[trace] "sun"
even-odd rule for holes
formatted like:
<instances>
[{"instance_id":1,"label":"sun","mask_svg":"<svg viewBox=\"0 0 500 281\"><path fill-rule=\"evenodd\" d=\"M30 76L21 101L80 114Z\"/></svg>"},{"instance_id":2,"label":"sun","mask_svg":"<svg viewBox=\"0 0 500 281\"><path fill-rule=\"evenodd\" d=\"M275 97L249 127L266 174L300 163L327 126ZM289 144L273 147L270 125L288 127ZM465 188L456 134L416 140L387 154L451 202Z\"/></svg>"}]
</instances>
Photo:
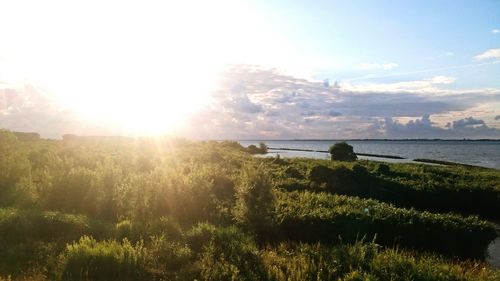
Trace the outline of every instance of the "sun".
<instances>
[{"instance_id":1,"label":"sun","mask_svg":"<svg viewBox=\"0 0 500 281\"><path fill-rule=\"evenodd\" d=\"M189 122L189 116L206 105L217 84L221 70L225 65L248 64L279 65L280 60L288 62L281 55L287 52L290 48L254 9L251 2L243 1L216 0L212 1L162 1L148 2L108 1L73 3L58 1L50 4L34 1L27 11L22 4L10 3L0 22L12 23L2 36L13 39L13 44L0 45L0 53L14 62L17 67L23 71L21 80L39 85L65 108L78 115L85 122L104 125L126 134L157 134L174 133ZM8 16L22 14L31 21L22 21Z\"/></svg>"}]
</instances>

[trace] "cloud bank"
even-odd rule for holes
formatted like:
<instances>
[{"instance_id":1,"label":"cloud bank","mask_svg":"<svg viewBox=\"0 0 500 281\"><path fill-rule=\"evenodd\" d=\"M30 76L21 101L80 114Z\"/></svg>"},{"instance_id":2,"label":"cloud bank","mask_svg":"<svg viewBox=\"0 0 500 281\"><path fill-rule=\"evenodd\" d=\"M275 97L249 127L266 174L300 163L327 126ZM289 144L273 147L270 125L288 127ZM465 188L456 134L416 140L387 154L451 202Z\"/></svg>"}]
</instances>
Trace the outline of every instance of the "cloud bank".
<instances>
[{"instance_id":1,"label":"cloud bank","mask_svg":"<svg viewBox=\"0 0 500 281\"><path fill-rule=\"evenodd\" d=\"M202 139L288 139L295 138L308 139L329 138L333 139L344 138L500 138L500 89L484 89L461 91L441 88L454 82L454 77L437 76L421 80L382 84L352 84L339 82L313 81L294 77L273 69L244 65L233 65L227 69L204 107L190 116L185 127L175 133L186 137ZM15 130L40 132L42 136L55 138L67 133L100 135L127 134L103 120L97 124L86 121L69 110L58 107L56 103L40 93L37 89L27 86L15 88L5 86L0 88L0 127Z\"/></svg>"}]
</instances>

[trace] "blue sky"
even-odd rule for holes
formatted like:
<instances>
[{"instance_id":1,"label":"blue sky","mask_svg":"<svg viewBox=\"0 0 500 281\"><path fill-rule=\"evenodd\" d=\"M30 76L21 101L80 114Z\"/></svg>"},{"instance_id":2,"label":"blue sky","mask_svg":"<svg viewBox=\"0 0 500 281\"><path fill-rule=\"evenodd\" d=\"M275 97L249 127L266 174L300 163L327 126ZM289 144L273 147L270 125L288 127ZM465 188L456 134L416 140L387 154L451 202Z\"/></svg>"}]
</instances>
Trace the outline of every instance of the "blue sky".
<instances>
[{"instance_id":1,"label":"blue sky","mask_svg":"<svg viewBox=\"0 0 500 281\"><path fill-rule=\"evenodd\" d=\"M500 1L381 1L234 1L228 0L200 1L96 1L74 2L59 0L20 0L0 3L0 128L40 132L42 136L56 138L66 133L89 135L173 135L205 139L373 138L500 138Z\"/></svg>"},{"instance_id":2,"label":"blue sky","mask_svg":"<svg viewBox=\"0 0 500 281\"><path fill-rule=\"evenodd\" d=\"M346 79L365 76L367 72L355 68L363 63L381 64L391 62L400 65L389 71L378 71L379 75L395 75L420 71L421 73L383 78L377 81L398 81L421 78L430 75L450 75L458 78L455 87L500 87L500 65L490 65L425 72L429 70L483 63L473 58L488 49L498 48L500 44L500 33L492 33L496 29L500 29L500 1L354 1L262 1L257 5L274 28L287 39L292 46L297 46L301 56L311 56L331 64L315 69L317 78Z\"/></svg>"}]
</instances>

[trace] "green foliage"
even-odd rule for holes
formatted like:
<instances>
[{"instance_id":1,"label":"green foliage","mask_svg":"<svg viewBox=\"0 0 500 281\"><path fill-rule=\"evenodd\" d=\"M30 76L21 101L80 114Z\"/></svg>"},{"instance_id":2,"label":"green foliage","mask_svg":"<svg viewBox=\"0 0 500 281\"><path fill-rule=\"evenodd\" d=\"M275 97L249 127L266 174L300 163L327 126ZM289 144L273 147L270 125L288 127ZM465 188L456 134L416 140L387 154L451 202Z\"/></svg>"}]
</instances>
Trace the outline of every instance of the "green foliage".
<instances>
[{"instance_id":1,"label":"green foliage","mask_svg":"<svg viewBox=\"0 0 500 281\"><path fill-rule=\"evenodd\" d=\"M450 211L496 219L500 217L500 173L494 170L456 167L443 167L407 164L379 164L368 161L346 162L306 159L283 159L254 157L237 142L192 142L180 139L65 136L63 141L37 139L34 135L21 135L22 141L10 132L0 130L0 276L11 276L12 280L103 279L140 280L468 280L498 280L498 273L479 262L454 263L451 259L425 255L421 252L440 252L463 259L480 258L485 246L495 235L491 224L474 217L435 213ZM357 241L361 237L374 238L382 247L369 243L343 244ZM297 240L323 244L297 244L290 241ZM378 199L394 205L349 196ZM394 245L400 245L402 250L393 250ZM264 145L255 148L263 152Z\"/></svg>"},{"instance_id":2,"label":"green foliage","mask_svg":"<svg viewBox=\"0 0 500 281\"><path fill-rule=\"evenodd\" d=\"M266 143L261 142L260 141L259 146L253 145L253 144L248 146L246 149L247 152L251 154L267 154L268 150L268 147L264 144Z\"/></svg>"},{"instance_id":3,"label":"green foliage","mask_svg":"<svg viewBox=\"0 0 500 281\"><path fill-rule=\"evenodd\" d=\"M451 167L440 167L409 164L381 164L365 161L354 164L343 162L333 162L321 160L299 159L295 160L289 160L288 167L292 167L303 173L309 172L309 182L303 179L291 177L280 171L282 167L275 167L274 176L279 178L276 185L290 191L296 190L325 191L332 193L376 199L382 201L392 203L398 207L413 208L435 212L452 212L467 215L478 215L482 217L495 220L500 219L500 172L491 170Z\"/></svg>"},{"instance_id":4,"label":"green foliage","mask_svg":"<svg viewBox=\"0 0 500 281\"><path fill-rule=\"evenodd\" d=\"M258 168L248 167L243 171L240 183L238 187L236 196L237 198L235 209L235 218L238 223L256 233L261 237L269 237L269 232L273 222L273 210L275 197L272 188L271 179L266 176L265 171L261 166L256 167Z\"/></svg>"},{"instance_id":5,"label":"green foliage","mask_svg":"<svg viewBox=\"0 0 500 281\"><path fill-rule=\"evenodd\" d=\"M60 276L61 280L142 280L146 279L146 273L145 269L146 259L146 252L142 243L132 244L125 238L121 243L112 240L97 242L93 237L84 236L77 242L67 245L65 252L61 255L60 262L61 263Z\"/></svg>"},{"instance_id":6,"label":"green foliage","mask_svg":"<svg viewBox=\"0 0 500 281\"><path fill-rule=\"evenodd\" d=\"M384 175L389 175L390 173L390 167L386 164L378 164L377 167L377 173Z\"/></svg>"},{"instance_id":7,"label":"green foliage","mask_svg":"<svg viewBox=\"0 0 500 281\"><path fill-rule=\"evenodd\" d=\"M0 129L0 206L4 206L18 200L19 196L26 195L26 191L24 188L27 183L26 181L21 182L22 179L30 179L31 176L30 171L30 163L24 150L21 149L22 145L13 133ZM21 183L21 187L17 185Z\"/></svg>"},{"instance_id":8,"label":"green foliage","mask_svg":"<svg viewBox=\"0 0 500 281\"><path fill-rule=\"evenodd\" d=\"M365 243L357 242L351 245L345 244L333 246L327 246L320 244L281 244L275 248L269 248L262 252L262 257L270 279L278 281L299 280L336 280L437 280L441 281L470 280L498 280L500 273L487 268L480 264L467 262L453 263L441 257L426 254L422 255L389 249L383 249L372 243Z\"/></svg>"},{"instance_id":9,"label":"green foliage","mask_svg":"<svg viewBox=\"0 0 500 281\"><path fill-rule=\"evenodd\" d=\"M200 257L200 276L201 280L267 280L263 266L260 258L258 249L252 237L233 226L229 227L219 227L207 224L200 224L192 229L188 235L188 240L191 247Z\"/></svg>"},{"instance_id":10,"label":"green foliage","mask_svg":"<svg viewBox=\"0 0 500 281\"><path fill-rule=\"evenodd\" d=\"M6 246L21 242L32 240L51 241L69 241L76 239L85 234L105 235L106 230L106 226L99 222L89 220L85 215L76 215L68 214L52 211L22 210L16 209L0 209L0 245Z\"/></svg>"},{"instance_id":11,"label":"green foliage","mask_svg":"<svg viewBox=\"0 0 500 281\"><path fill-rule=\"evenodd\" d=\"M354 241L360 236L377 237L377 241L385 245L399 244L405 247L439 252L454 256L466 256L483 257L485 247L497 236L492 224L474 217L462 217L450 214L437 214L397 208L391 205L371 200L365 200L353 197L340 196L321 193L317 194L308 192L292 192L290 193L279 193L276 210L278 225L282 239L291 239L305 241L317 241L336 242L339 236L348 241Z\"/></svg>"},{"instance_id":12,"label":"green foliage","mask_svg":"<svg viewBox=\"0 0 500 281\"><path fill-rule=\"evenodd\" d=\"M345 142L338 142L331 146L330 147L328 151L329 152L331 156L331 160L344 161L354 161L358 158L357 157L353 150L353 147Z\"/></svg>"},{"instance_id":13,"label":"green foliage","mask_svg":"<svg viewBox=\"0 0 500 281\"><path fill-rule=\"evenodd\" d=\"M190 264L193 257L191 249L187 245L174 240L169 240L165 234L152 236L147 249L148 255L148 265L149 271L159 279L164 280L174 280L178 277L182 277L192 279L197 275L197 269Z\"/></svg>"}]
</instances>

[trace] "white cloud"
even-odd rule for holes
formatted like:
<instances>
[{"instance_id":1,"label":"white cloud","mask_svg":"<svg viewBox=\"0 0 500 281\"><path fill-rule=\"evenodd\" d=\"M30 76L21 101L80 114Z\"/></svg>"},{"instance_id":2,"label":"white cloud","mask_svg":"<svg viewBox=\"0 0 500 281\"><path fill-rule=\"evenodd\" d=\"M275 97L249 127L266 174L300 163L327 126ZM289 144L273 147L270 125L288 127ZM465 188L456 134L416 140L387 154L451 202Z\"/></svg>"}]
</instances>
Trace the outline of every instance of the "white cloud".
<instances>
[{"instance_id":1,"label":"white cloud","mask_svg":"<svg viewBox=\"0 0 500 281\"><path fill-rule=\"evenodd\" d=\"M498 29L493 29L492 28L491 33L496 34L500 33L500 30Z\"/></svg>"},{"instance_id":2,"label":"white cloud","mask_svg":"<svg viewBox=\"0 0 500 281\"><path fill-rule=\"evenodd\" d=\"M490 49L484 52L483 53L476 56L475 57L476 60L482 60L496 58L500 58L500 48L496 48L498 49Z\"/></svg>"},{"instance_id":3,"label":"white cloud","mask_svg":"<svg viewBox=\"0 0 500 281\"><path fill-rule=\"evenodd\" d=\"M454 56L454 52L448 52L447 51L446 56Z\"/></svg>"},{"instance_id":4,"label":"white cloud","mask_svg":"<svg viewBox=\"0 0 500 281\"><path fill-rule=\"evenodd\" d=\"M456 79L455 77L443 76L435 76L428 80L433 84L449 84L453 83Z\"/></svg>"},{"instance_id":5,"label":"white cloud","mask_svg":"<svg viewBox=\"0 0 500 281\"><path fill-rule=\"evenodd\" d=\"M389 62L386 62L382 63L361 63L359 66L360 69L367 70L375 70L379 69L386 70L390 70L399 66L397 63Z\"/></svg>"},{"instance_id":6,"label":"white cloud","mask_svg":"<svg viewBox=\"0 0 500 281\"><path fill-rule=\"evenodd\" d=\"M436 87L439 85L449 84L453 83L456 79L455 77L443 76L435 76L428 79L398 82L394 83L356 83L358 84L344 83L342 84L343 88L355 92L373 92L396 93L406 92L417 93L431 93L435 94L440 93L448 93L449 91Z\"/></svg>"}]
</instances>

